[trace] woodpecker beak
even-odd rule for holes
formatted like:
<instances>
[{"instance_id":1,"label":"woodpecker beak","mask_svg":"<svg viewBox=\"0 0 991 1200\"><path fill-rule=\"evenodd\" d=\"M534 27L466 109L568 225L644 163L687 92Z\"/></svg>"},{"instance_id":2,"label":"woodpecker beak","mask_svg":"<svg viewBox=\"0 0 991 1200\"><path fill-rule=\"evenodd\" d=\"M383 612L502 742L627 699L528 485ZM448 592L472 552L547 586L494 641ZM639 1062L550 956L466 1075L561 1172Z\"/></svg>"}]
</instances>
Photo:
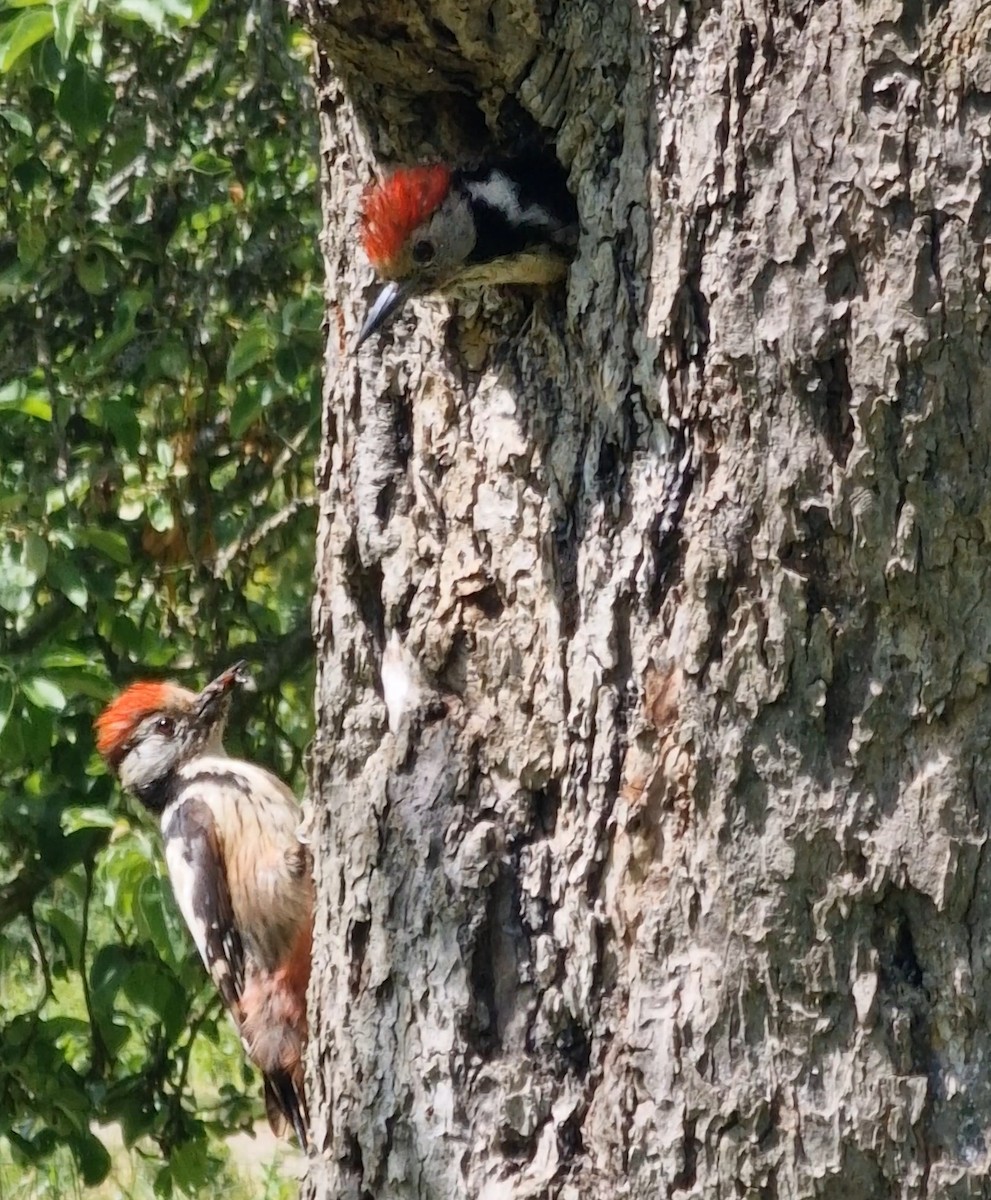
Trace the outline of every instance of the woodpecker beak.
<instances>
[{"instance_id":1,"label":"woodpecker beak","mask_svg":"<svg viewBox=\"0 0 991 1200\"><path fill-rule=\"evenodd\" d=\"M392 281L384 285L369 308L355 344L356 351L374 332L382 330L415 290L410 282L403 283Z\"/></svg>"},{"instance_id":2,"label":"woodpecker beak","mask_svg":"<svg viewBox=\"0 0 991 1200\"><path fill-rule=\"evenodd\" d=\"M232 690L238 685L254 691L254 682L243 660L228 668L204 687L197 697L197 716L200 721L211 723L226 715Z\"/></svg>"}]
</instances>

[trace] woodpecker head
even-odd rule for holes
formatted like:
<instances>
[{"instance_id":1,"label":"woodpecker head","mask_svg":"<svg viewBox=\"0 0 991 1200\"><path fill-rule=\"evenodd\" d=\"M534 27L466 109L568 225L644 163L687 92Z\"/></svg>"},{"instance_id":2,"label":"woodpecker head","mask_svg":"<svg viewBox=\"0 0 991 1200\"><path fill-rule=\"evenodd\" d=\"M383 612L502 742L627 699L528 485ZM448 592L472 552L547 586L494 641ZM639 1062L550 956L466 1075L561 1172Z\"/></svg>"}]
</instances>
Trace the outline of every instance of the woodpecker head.
<instances>
[{"instance_id":1,"label":"woodpecker head","mask_svg":"<svg viewBox=\"0 0 991 1200\"><path fill-rule=\"evenodd\" d=\"M359 335L357 345L383 326L410 296L442 289L460 273L475 247L477 232L468 194L452 185L452 172L443 164L400 169L383 182L367 189L363 201L361 241L367 257L380 277L388 281L371 305Z\"/></svg>"},{"instance_id":2,"label":"woodpecker head","mask_svg":"<svg viewBox=\"0 0 991 1200\"><path fill-rule=\"evenodd\" d=\"M555 161L527 158L469 169L433 165L402 169L365 192L361 240L371 264L386 282L368 311L357 341L358 346L387 322L409 296L503 283L546 285L564 278L578 242L578 212L562 169Z\"/></svg>"},{"instance_id":3,"label":"woodpecker head","mask_svg":"<svg viewBox=\"0 0 991 1200\"><path fill-rule=\"evenodd\" d=\"M223 753L222 738L234 687L240 685L249 686L251 681L243 662L230 667L196 694L174 683L142 681L132 684L105 708L96 721L97 749L118 776L123 787L133 793L150 808L156 811L163 807L167 799L167 784L179 767L192 758L202 754Z\"/></svg>"}]
</instances>

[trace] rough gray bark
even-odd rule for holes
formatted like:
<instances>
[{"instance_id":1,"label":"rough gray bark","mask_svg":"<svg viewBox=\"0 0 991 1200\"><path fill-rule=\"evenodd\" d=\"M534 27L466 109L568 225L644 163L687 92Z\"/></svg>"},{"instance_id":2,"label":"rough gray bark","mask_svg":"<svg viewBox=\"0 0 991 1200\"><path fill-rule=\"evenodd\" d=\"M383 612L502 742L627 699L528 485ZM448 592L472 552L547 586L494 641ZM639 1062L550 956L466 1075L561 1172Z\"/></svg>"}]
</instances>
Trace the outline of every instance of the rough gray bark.
<instances>
[{"instance_id":1,"label":"rough gray bark","mask_svg":"<svg viewBox=\"0 0 991 1200\"><path fill-rule=\"evenodd\" d=\"M319 899L310 1068L317 1145L304 1191L314 1200L723 1197L790 1198L989 1196L989 928L989 707L991 383L986 239L991 221L991 10L976 3L741 5L508 0L491 5L306 0L318 45L325 181L329 327L316 630L321 661L313 786ZM500 292L471 305L423 302L384 351L348 356L369 274L356 249L357 202L373 164L484 157L539 134L567 166L582 215L582 244L566 290L534 300ZM419 693L396 732L389 732L379 682L383 649L396 628Z\"/></svg>"}]
</instances>

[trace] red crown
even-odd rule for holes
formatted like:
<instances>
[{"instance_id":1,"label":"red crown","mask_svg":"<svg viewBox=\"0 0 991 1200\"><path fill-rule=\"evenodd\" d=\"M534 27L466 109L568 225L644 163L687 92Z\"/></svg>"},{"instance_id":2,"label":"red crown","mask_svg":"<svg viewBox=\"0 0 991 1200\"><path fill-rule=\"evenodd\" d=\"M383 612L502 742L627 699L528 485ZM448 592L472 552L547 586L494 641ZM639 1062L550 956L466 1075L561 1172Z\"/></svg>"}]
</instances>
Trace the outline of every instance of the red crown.
<instances>
[{"instance_id":1,"label":"red crown","mask_svg":"<svg viewBox=\"0 0 991 1200\"><path fill-rule=\"evenodd\" d=\"M432 165L399 170L380 184L369 187L363 198L361 242L370 261L377 269L387 265L398 256L409 235L441 205L450 185L450 170L442 165Z\"/></svg>"},{"instance_id":2,"label":"red crown","mask_svg":"<svg viewBox=\"0 0 991 1200\"><path fill-rule=\"evenodd\" d=\"M175 685L161 682L141 681L130 686L110 703L94 722L97 735L97 749L102 756L109 757L124 743L135 727L145 716L165 706L171 695L177 691Z\"/></svg>"}]
</instances>

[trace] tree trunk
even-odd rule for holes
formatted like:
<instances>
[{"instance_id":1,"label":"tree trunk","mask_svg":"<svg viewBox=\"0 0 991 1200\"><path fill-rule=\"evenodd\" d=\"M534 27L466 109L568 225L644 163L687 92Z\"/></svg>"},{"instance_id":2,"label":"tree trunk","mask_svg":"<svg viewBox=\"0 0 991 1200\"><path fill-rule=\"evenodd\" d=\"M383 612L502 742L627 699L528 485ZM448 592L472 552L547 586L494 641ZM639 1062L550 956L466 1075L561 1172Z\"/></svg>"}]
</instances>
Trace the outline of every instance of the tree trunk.
<instances>
[{"instance_id":1,"label":"tree trunk","mask_svg":"<svg viewBox=\"0 0 991 1200\"><path fill-rule=\"evenodd\" d=\"M317 1147L304 1190L311 1200L846 1198L990 1196L989 960L989 742L991 361L986 241L991 223L991 10L972 2L695 5L621 2L304 0L319 51L329 321L316 624L320 661L312 803L319 892L309 1067ZM581 214L582 242L566 288L544 294L491 291L474 303L419 302L381 345L350 354L370 276L356 243L358 198L374 167L439 158L473 162L539 144L566 165ZM395 681L391 731L379 683L384 652Z\"/></svg>"}]
</instances>

